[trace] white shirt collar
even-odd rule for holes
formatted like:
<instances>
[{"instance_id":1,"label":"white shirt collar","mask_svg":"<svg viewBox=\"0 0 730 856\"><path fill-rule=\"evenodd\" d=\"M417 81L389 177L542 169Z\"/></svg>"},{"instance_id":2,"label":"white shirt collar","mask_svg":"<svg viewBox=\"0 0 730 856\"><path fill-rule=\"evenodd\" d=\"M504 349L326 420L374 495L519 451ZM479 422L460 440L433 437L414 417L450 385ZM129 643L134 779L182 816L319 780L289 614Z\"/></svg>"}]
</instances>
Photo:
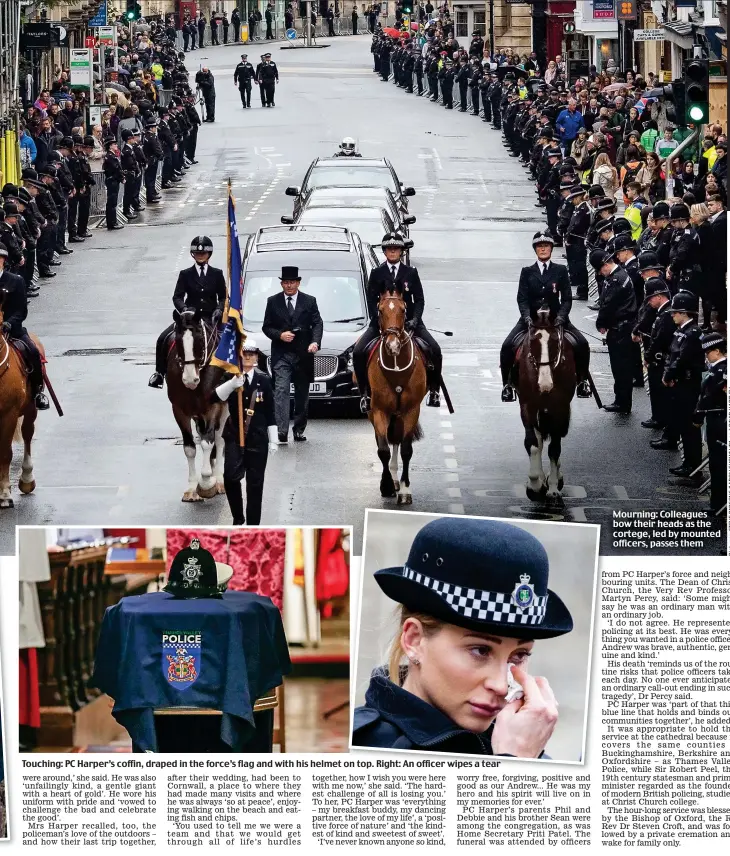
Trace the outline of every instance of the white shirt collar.
<instances>
[{"instance_id":1,"label":"white shirt collar","mask_svg":"<svg viewBox=\"0 0 730 856\"><path fill-rule=\"evenodd\" d=\"M249 381L249 384L252 384L254 375L255 367L250 370L251 371L245 372L244 373L245 377L247 377Z\"/></svg>"},{"instance_id":2,"label":"white shirt collar","mask_svg":"<svg viewBox=\"0 0 730 856\"><path fill-rule=\"evenodd\" d=\"M543 276L547 269L548 270L550 265L550 261L545 262L538 260L538 266L540 271Z\"/></svg>"},{"instance_id":3,"label":"white shirt collar","mask_svg":"<svg viewBox=\"0 0 730 856\"><path fill-rule=\"evenodd\" d=\"M203 276L207 276L208 270L208 264L206 263L202 264L204 265L199 265L196 261L195 265L197 269L197 272L200 273L201 267L203 272Z\"/></svg>"},{"instance_id":4,"label":"white shirt collar","mask_svg":"<svg viewBox=\"0 0 730 856\"><path fill-rule=\"evenodd\" d=\"M712 362L708 361L708 364L712 366L716 365L725 361L726 361L727 358L728 357L724 356L720 358L719 359Z\"/></svg>"},{"instance_id":5,"label":"white shirt collar","mask_svg":"<svg viewBox=\"0 0 730 856\"><path fill-rule=\"evenodd\" d=\"M287 295L285 292L284 295L287 307L288 307L288 302L291 298L293 308L296 308L297 301L298 295L298 291L291 295Z\"/></svg>"},{"instance_id":6,"label":"white shirt collar","mask_svg":"<svg viewBox=\"0 0 730 856\"><path fill-rule=\"evenodd\" d=\"M395 263L387 262L389 270L393 270L394 267L394 275L397 276L401 262L399 261Z\"/></svg>"}]
</instances>

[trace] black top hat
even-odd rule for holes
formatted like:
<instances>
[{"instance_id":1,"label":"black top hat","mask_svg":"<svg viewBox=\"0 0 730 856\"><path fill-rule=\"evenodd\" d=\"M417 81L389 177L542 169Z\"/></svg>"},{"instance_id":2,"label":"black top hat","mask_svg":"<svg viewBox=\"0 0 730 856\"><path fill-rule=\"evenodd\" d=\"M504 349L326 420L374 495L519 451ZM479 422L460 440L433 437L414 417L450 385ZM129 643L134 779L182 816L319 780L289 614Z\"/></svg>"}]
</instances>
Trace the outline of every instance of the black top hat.
<instances>
[{"instance_id":1,"label":"black top hat","mask_svg":"<svg viewBox=\"0 0 730 856\"><path fill-rule=\"evenodd\" d=\"M282 266L281 273L280 281L301 281L302 278L299 274L299 270L297 266Z\"/></svg>"},{"instance_id":2,"label":"black top hat","mask_svg":"<svg viewBox=\"0 0 730 856\"><path fill-rule=\"evenodd\" d=\"M174 557L164 590L180 598L215 598L220 597L218 586L216 563L211 553L201 547L198 539L193 537L189 547L181 550Z\"/></svg>"},{"instance_id":3,"label":"black top hat","mask_svg":"<svg viewBox=\"0 0 730 856\"><path fill-rule=\"evenodd\" d=\"M505 636L534 639L555 637L573 630L572 616L558 595L548 589L549 563L545 550L535 537L515 526L496 520L442 518L425 525L414 538L406 565L377 570L375 578L383 592L390 598L414 611L421 612L455 625L483 632L496 631Z\"/></svg>"}]
</instances>

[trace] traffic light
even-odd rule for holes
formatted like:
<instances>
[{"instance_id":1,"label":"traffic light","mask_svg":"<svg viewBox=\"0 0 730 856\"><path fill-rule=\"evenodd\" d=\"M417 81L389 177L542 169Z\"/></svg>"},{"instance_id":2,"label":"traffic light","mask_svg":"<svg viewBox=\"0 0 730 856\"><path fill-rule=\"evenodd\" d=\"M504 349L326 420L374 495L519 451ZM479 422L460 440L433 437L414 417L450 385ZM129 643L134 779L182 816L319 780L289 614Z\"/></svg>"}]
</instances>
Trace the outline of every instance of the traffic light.
<instances>
[{"instance_id":1,"label":"traffic light","mask_svg":"<svg viewBox=\"0 0 730 856\"><path fill-rule=\"evenodd\" d=\"M402 11L404 15L411 16L413 9L413 4L412 0L405 0L402 3Z\"/></svg>"},{"instance_id":2,"label":"traffic light","mask_svg":"<svg viewBox=\"0 0 730 856\"><path fill-rule=\"evenodd\" d=\"M676 79L663 87L663 94L666 110L666 116L668 121L676 126L684 126L686 121L685 118L685 84L683 80Z\"/></svg>"},{"instance_id":3,"label":"traffic light","mask_svg":"<svg viewBox=\"0 0 730 856\"><path fill-rule=\"evenodd\" d=\"M141 5L135 0L126 0L126 5L125 20L130 22L138 20L142 15Z\"/></svg>"},{"instance_id":4,"label":"traffic light","mask_svg":"<svg viewBox=\"0 0 730 856\"><path fill-rule=\"evenodd\" d=\"M686 98L686 121L696 125L707 124L709 120L709 61L705 59L694 59L689 62L685 74Z\"/></svg>"}]
</instances>

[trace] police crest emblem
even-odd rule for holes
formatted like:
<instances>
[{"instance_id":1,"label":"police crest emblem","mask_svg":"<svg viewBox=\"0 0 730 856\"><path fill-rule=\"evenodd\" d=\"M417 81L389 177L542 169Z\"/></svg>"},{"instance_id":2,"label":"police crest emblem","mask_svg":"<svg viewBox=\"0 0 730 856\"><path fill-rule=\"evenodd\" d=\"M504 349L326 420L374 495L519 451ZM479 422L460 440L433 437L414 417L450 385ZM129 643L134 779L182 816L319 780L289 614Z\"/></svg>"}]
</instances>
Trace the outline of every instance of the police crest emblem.
<instances>
[{"instance_id":1,"label":"police crest emblem","mask_svg":"<svg viewBox=\"0 0 730 856\"><path fill-rule=\"evenodd\" d=\"M200 675L202 652L202 634L197 631L179 631L177 632L163 632L162 637L162 669L166 679L169 684L179 690L184 690L193 684Z\"/></svg>"},{"instance_id":2,"label":"police crest emblem","mask_svg":"<svg viewBox=\"0 0 730 856\"><path fill-rule=\"evenodd\" d=\"M511 599L514 606L521 611L534 605L535 601L535 594L533 585L530 582L530 575L526 574L521 574L519 583L515 584Z\"/></svg>"}]
</instances>

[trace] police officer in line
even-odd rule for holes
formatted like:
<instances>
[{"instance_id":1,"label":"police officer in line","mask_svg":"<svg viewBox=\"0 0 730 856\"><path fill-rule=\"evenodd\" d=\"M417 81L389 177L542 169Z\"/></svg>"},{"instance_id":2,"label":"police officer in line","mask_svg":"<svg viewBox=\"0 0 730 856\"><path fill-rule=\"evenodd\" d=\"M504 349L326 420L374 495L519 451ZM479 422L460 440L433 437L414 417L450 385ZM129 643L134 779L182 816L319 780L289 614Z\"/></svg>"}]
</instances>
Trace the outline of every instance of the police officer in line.
<instances>
[{"instance_id":1,"label":"police officer in line","mask_svg":"<svg viewBox=\"0 0 730 856\"><path fill-rule=\"evenodd\" d=\"M143 184L144 176L148 163L141 143L140 134L136 134L134 138L130 141L137 164L137 174L135 178L131 206L136 215L145 210L145 206L142 202L141 197L141 191Z\"/></svg>"},{"instance_id":2,"label":"police officer in line","mask_svg":"<svg viewBox=\"0 0 730 856\"><path fill-rule=\"evenodd\" d=\"M671 223L673 231L669 248L669 262L667 268L667 280L673 286L675 293L679 290L686 290L697 294L699 290L701 273L700 258L700 240L696 229L690 225L690 212L688 206L682 202L671 206L670 213Z\"/></svg>"},{"instance_id":3,"label":"police officer in line","mask_svg":"<svg viewBox=\"0 0 730 856\"><path fill-rule=\"evenodd\" d=\"M195 82L200 91L204 101L205 107L205 122L215 122L215 105L216 97L214 76L208 67L204 66L196 73Z\"/></svg>"},{"instance_id":4,"label":"police officer in line","mask_svg":"<svg viewBox=\"0 0 730 856\"><path fill-rule=\"evenodd\" d=\"M124 173L123 214L129 220L136 220L138 215L132 211L137 180L141 173L133 146L134 142L138 141L137 131L130 129L124 129L121 135L123 143L120 153L121 166Z\"/></svg>"},{"instance_id":5,"label":"police officer in line","mask_svg":"<svg viewBox=\"0 0 730 856\"><path fill-rule=\"evenodd\" d=\"M68 223L69 243L82 243L93 235L88 228L91 200L91 189L96 183L92 173L88 158L90 152L94 147L94 139L90 136L85 136L81 144L69 138L62 139L60 144L65 145L61 150L62 155L68 150L67 163L73 181L74 193L69 199Z\"/></svg>"},{"instance_id":6,"label":"police officer in line","mask_svg":"<svg viewBox=\"0 0 730 856\"><path fill-rule=\"evenodd\" d=\"M670 441L666 435L666 431L669 420L669 392L662 382L664 368L676 327L672 318L670 301L671 293L665 280L659 276L654 276L645 281L644 319L652 318L648 333L644 338L644 360L647 370L651 411L651 419L641 422L643 428L664 430L663 436L650 442L651 447L658 450L667 450L676 449L676 442Z\"/></svg>"},{"instance_id":7,"label":"police officer in line","mask_svg":"<svg viewBox=\"0 0 730 856\"><path fill-rule=\"evenodd\" d=\"M260 525L265 471L269 453L275 453L278 447L273 392L271 381L267 374L258 369L259 350L255 341L248 337L242 347L242 373L226 381L215 389L215 393L220 400L228 402L229 414L223 433L225 444L224 483L227 498L233 519L233 525ZM244 447L240 446L239 423L239 407L243 405ZM241 480L246 478L246 510L244 514ZM241 402L237 393L238 388L243 390Z\"/></svg>"},{"instance_id":8,"label":"police officer in line","mask_svg":"<svg viewBox=\"0 0 730 856\"><path fill-rule=\"evenodd\" d=\"M29 382L35 405L38 410L49 410L49 402L43 391L43 380L41 354L23 325L28 313L28 307L25 282L22 277L4 269L9 255L7 247L0 242L0 288L4 293L2 303L3 321L0 330L9 340L23 342L25 354L30 366Z\"/></svg>"},{"instance_id":9,"label":"police officer in line","mask_svg":"<svg viewBox=\"0 0 730 856\"><path fill-rule=\"evenodd\" d=\"M147 163L144 173L145 196L147 205L160 203L161 195L157 192L156 184L158 165L164 158L164 153L159 139L157 122L153 119L148 119L145 123L145 132L143 144L143 151Z\"/></svg>"},{"instance_id":10,"label":"police officer in line","mask_svg":"<svg viewBox=\"0 0 730 856\"><path fill-rule=\"evenodd\" d=\"M257 66L255 79L259 83L262 105L265 107L275 107L274 101L276 85L279 81L278 69L276 65L271 59L271 54L267 53L262 56L262 62Z\"/></svg>"},{"instance_id":11,"label":"police officer in line","mask_svg":"<svg viewBox=\"0 0 730 856\"><path fill-rule=\"evenodd\" d=\"M617 265L613 253L602 249L596 249L591 253L590 262L604 278L604 286L595 326L606 337L612 374L613 374L615 401L603 408L608 412L614 412L626 415L630 413L632 408L633 366L634 344L632 340L632 332L637 316L636 298L629 274Z\"/></svg>"},{"instance_id":12,"label":"police officer in line","mask_svg":"<svg viewBox=\"0 0 730 856\"><path fill-rule=\"evenodd\" d=\"M512 402L516 400L515 389L510 380L517 347L537 316L537 312L547 303L554 323L562 328L573 348L578 383L576 392L579 398L590 398L591 394L588 378L590 351L587 339L570 323L569 315L572 305L571 288L567 268L551 260L555 240L548 231L541 231L534 234L532 243L537 259L534 264L522 268L518 287L517 302L521 317L504 341L500 353L500 364L503 385L502 402Z\"/></svg>"},{"instance_id":13,"label":"police officer in line","mask_svg":"<svg viewBox=\"0 0 730 856\"><path fill-rule=\"evenodd\" d=\"M726 357L727 345L726 341L720 334L714 332L703 335L700 341L709 371L703 379L699 399L693 417L694 424L699 427L705 421L710 479L710 513L716 516L726 512L728 478L727 457L727 361Z\"/></svg>"},{"instance_id":14,"label":"police officer in line","mask_svg":"<svg viewBox=\"0 0 730 856\"><path fill-rule=\"evenodd\" d=\"M588 272L586 262L587 253L585 243L585 239L591 222L591 212L589 204L585 201L586 191L581 187L577 187L566 197L574 206L574 210L568 226L565 241L567 265L570 275L571 285L576 288L576 300L588 300Z\"/></svg>"},{"instance_id":15,"label":"police officer in line","mask_svg":"<svg viewBox=\"0 0 730 856\"><path fill-rule=\"evenodd\" d=\"M426 358L428 363L427 376L429 391L427 406L440 408L440 388L442 365L442 356L440 347L424 325L422 318L425 307L425 296L417 269L400 262L405 248L405 243L401 234L385 234L381 245L387 260L370 273L366 295L370 325L360 336L353 350L353 363L361 398L360 409L366 415L370 409L370 395L367 376L367 356L370 343L380 337L378 305L381 294L394 289L401 293L406 303L406 331L423 341L428 351Z\"/></svg>"},{"instance_id":16,"label":"police officer in line","mask_svg":"<svg viewBox=\"0 0 730 856\"><path fill-rule=\"evenodd\" d=\"M106 195L106 204L105 213L107 230L118 230L124 228L122 224L118 223L117 214L117 206L120 187L125 183L125 174L119 156L119 150L115 139L108 139L103 143L106 151L102 166L105 177Z\"/></svg>"},{"instance_id":17,"label":"police officer in line","mask_svg":"<svg viewBox=\"0 0 730 856\"><path fill-rule=\"evenodd\" d=\"M213 252L213 243L208 236L197 236L191 241L190 251L194 264L190 267L180 271L172 299L175 311L174 315L190 309L199 312L203 321L212 327L216 327L222 318L227 296L227 290L223 271L208 264ZM169 347L169 337L174 334L175 322L164 330L158 338L156 346L155 370L148 382L148 386L162 389L166 372Z\"/></svg>"},{"instance_id":18,"label":"police officer in line","mask_svg":"<svg viewBox=\"0 0 730 856\"><path fill-rule=\"evenodd\" d=\"M699 397L705 360L701 344L702 333L698 323L699 301L697 295L687 291L679 291L672 299L670 310L676 327L665 366L662 383L670 392L668 437L676 443L681 439L683 456L682 464L668 471L679 478L683 484L686 479L692 486L703 480L701 475L690 476L702 461L702 447L701 432L694 420L694 413Z\"/></svg>"},{"instance_id":19,"label":"police officer in line","mask_svg":"<svg viewBox=\"0 0 730 856\"><path fill-rule=\"evenodd\" d=\"M631 279L636 298L636 304L639 309L638 326L644 305L644 279L639 269L638 259L635 254L636 245L629 232L616 233L611 245L617 262L624 269ZM637 388L644 386L643 368L640 344L634 338L634 372L634 384Z\"/></svg>"},{"instance_id":20,"label":"police officer in line","mask_svg":"<svg viewBox=\"0 0 730 856\"><path fill-rule=\"evenodd\" d=\"M670 220L670 207L667 202L660 200L652 207L651 215L656 231L648 247L656 253L664 272L667 268L670 260L670 247L673 234L673 230ZM668 280L668 284L673 294L679 289L675 281Z\"/></svg>"},{"instance_id":21,"label":"police officer in line","mask_svg":"<svg viewBox=\"0 0 730 856\"><path fill-rule=\"evenodd\" d=\"M256 72L253 66L247 59L247 54L242 54L240 63L236 66L233 77L234 85L238 85L242 106L245 109L251 107L251 100L252 82L256 76Z\"/></svg>"}]
</instances>

